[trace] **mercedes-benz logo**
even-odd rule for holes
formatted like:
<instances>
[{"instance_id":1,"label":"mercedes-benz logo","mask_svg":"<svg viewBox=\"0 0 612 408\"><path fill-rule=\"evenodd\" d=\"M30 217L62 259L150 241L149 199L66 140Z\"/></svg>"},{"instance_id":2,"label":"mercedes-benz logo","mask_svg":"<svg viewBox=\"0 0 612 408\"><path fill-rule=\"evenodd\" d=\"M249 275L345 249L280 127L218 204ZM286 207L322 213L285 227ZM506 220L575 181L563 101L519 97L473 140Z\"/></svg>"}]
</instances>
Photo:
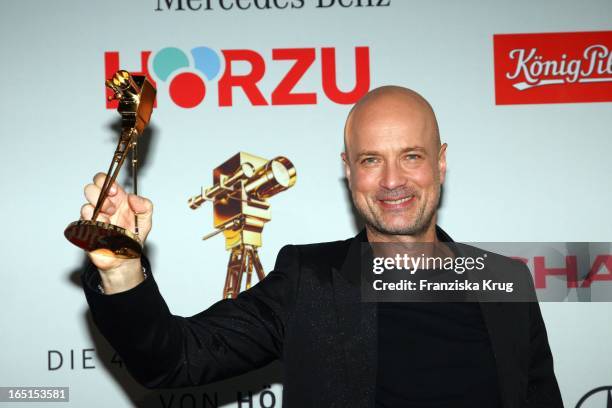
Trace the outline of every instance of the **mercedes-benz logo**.
<instances>
[{"instance_id":1,"label":"mercedes-benz logo","mask_svg":"<svg viewBox=\"0 0 612 408\"><path fill-rule=\"evenodd\" d=\"M577 403L576 408L612 408L612 386L602 386L594 389L586 393ZM601 404L605 402L606 403L605 407Z\"/></svg>"}]
</instances>

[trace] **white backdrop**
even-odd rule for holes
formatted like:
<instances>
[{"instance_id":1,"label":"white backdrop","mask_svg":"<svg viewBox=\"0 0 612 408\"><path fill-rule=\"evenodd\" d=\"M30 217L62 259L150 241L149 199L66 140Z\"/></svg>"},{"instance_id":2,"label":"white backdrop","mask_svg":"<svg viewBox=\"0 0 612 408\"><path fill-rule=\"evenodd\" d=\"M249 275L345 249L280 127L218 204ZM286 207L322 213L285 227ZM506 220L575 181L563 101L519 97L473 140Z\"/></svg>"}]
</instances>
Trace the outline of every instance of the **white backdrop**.
<instances>
[{"instance_id":1,"label":"white backdrop","mask_svg":"<svg viewBox=\"0 0 612 408\"><path fill-rule=\"evenodd\" d=\"M569 1L383 1L382 7L316 7L319 0L306 0L300 9L224 10L213 0L209 10L177 10L178 2L155 1L63 1L1 1L0 135L3 147L0 165L2 232L2 283L0 287L0 386L70 386L70 406L209 407L201 395L218 393L219 405L238 406L235 393L259 390L272 382L277 407L281 398L281 368L278 364L255 374L204 388L161 394L138 387L112 358L113 352L91 325L77 275L84 255L63 238L64 227L77 218L83 199L82 188L96 172L106 170L116 144L118 114L104 106L104 52L119 51L122 68L140 71L140 51L156 52L174 46L188 54L193 47L206 46L216 50L252 49L262 56L267 68L259 86L266 100L292 63L272 60L273 48L315 48L317 57L295 90L318 93L317 105L252 106L240 90L235 90L233 107L219 107L216 97L218 78L206 82L207 95L201 104L191 109L180 108L169 98L168 83L157 80L158 100L145 145L138 189L155 203L154 227L147 244L157 281L173 314L193 315L220 298L228 256L221 237L202 242L199 238L212 229L212 210L209 204L194 212L187 207L186 200L212 181L212 169L240 150L268 158L284 154L297 166L298 180L294 188L271 199L273 219L265 228L261 258L266 270L272 267L277 251L285 244L343 239L357 232L344 184L340 156L343 124L350 105L335 103L324 95L321 84L321 47L336 48L338 86L347 91L355 84L354 47L369 47L370 88L390 83L411 87L424 95L436 110L443 140L448 143L448 174L439 224L457 241L612 241L611 137L612 107L611 102L509 105L495 105L493 34L611 30L612 1ZM572 407L592 388L612 385L612 355L607 352L612 334L610 303L542 303L564 403ZM260 394L253 397L253 406L270 406L270 395L260 401ZM604 407L605 393L587 401L594 407Z\"/></svg>"}]
</instances>

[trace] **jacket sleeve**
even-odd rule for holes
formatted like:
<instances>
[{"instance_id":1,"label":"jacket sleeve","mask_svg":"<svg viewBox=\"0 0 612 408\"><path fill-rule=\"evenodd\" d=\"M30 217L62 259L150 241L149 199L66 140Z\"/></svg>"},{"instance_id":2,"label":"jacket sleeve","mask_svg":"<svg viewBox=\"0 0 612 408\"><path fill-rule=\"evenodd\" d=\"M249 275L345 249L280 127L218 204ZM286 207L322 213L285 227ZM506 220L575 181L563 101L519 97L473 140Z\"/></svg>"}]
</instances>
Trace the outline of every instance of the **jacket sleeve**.
<instances>
[{"instance_id":1,"label":"jacket sleeve","mask_svg":"<svg viewBox=\"0 0 612 408\"><path fill-rule=\"evenodd\" d=\"M557 381L554 372L552 354L548 342L546 330L539 306L538 301L529 303L530 337L530 355L527 390L527 407L532 408L540 407L553 408L563 407L563 403L561 397Z\"/></svg>"},{"instance_id":2,"label":"jacket sleeve","mask_svg":"<svg viewBox=\"0 0 612 408\"><path fill-rule=\"evenodd\" d=\"M150 389L200 385L238 375L263 366L272 361L281 357L287 315L290 311L296 277L299 272L298 248L286 245L278 254L275 267L262 281L242 293L234 300L227 299L219 301L204 311L191 317L176 316L171 314L151 274L141 284L127 291L111 295L105 295L92 288L92 278L99 278L97 270L91 264L82 277L84 290L95 324L125 362L126 366L135 379ZM150 272L148 261L143 257L143 266Z\"/></svg>"}]
</instances>

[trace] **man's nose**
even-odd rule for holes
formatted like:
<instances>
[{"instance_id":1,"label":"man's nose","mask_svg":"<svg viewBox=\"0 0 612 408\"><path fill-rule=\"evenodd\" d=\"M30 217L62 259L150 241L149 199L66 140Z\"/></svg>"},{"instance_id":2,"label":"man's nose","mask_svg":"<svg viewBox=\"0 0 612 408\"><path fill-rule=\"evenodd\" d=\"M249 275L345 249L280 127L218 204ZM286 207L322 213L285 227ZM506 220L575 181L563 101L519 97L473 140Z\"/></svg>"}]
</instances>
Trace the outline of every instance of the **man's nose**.
<instances>
[{"instance_id":1,"label":"man's nose","mask_svg":"<svg viewBox=\"0 0 612 408\"><path fill-rule=\"evenodd\" d=\"M405 175L402 170L397 164L393 163L386 163L380 182L381 187L388 189L394 189L403 186L406 182Z\"/></svg>"}]
</instances>

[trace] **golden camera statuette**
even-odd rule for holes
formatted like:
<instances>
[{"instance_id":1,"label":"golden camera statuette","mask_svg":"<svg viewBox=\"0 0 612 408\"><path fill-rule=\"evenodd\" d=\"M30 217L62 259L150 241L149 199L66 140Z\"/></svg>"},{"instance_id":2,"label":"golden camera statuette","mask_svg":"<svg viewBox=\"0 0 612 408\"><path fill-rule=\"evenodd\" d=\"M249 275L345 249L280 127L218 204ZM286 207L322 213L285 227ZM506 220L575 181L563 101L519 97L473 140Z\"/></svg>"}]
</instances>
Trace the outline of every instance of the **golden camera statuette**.
<instances>
[{"instance_id":1,"label":"golden camera statuette","mask_svg":"<svg viewBox=\"0 0 612 408\"><path fill-rule=\"evenodd\" d=\"M138 235L138 218L135 214L135 231L130 231L118 226L102 222L96 220L103 204L108 195L109 190L116 178L130 150L131 158L133 182L133 193L138 195L137 186L138 154L137 149L137 138L142 134L150 119L152 112L156 93L155 89L145 76L139 75L130 75L127 71L121 70L115 73L112 78L106 81L106 86L112 90L114 94L110 99L116 99L119 103L117 110L121 116L121 134L97 202L91 220L81 220L73 222L65 229L64 234L67 239L75 245L89 252L98 251L107 255L123 258L138 258L142 252L142 245Z\"/></svg>"},{"instance_id":2,"label":"golden camera statuette","mask_svg":"<svg viewBox=\"0 0 612 408\"><path fill-rule=\"evenodd\" d=\"M296 181L296 169L287 158L281 156L268 160L241 151L213 170L213 186L202 190L200 194L189 199L189 208L196 209L206 201L212 201L214 216L213 226L216 230L204 236L204 240L221 233L225 236L226 250L231 251L223 294L223 298L235 298L241 290L242 278L246 272L246 289L250 288L252 272L254 268L260 281L265 275L256 249L262 245L262 232L265 223L271 220L270 204L266 201L272 196L293 186Z\"/></svg>"}]
</instances>

